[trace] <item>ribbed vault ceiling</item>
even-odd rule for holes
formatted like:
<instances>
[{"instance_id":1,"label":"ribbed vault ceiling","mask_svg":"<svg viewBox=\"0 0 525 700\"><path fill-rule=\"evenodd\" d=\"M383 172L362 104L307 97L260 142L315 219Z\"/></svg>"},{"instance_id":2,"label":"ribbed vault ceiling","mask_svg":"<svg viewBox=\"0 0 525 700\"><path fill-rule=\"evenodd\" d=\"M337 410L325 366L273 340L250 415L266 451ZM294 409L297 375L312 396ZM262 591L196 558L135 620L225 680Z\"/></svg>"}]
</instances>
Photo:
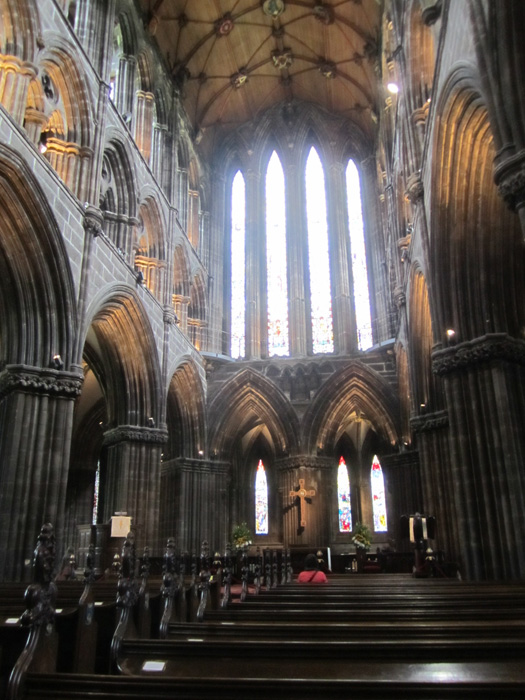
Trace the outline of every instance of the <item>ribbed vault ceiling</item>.
<instances>
[{"instance_id":1,"label":"ribbed vault ceiling","mask_svg":"<svg viewBox=\"0 0 525 700\"><path fill-rule=\"evenodd\" d=\"M158 44L181 89L183 101L198 138L214 136L255 118L274 103L286 100L303 100L316 103L333 113L355 121L366 135L372 136L378 79L375 71L380 17L380 0L216 0L140 0L147 28Z\"/></svg>"}]
</instances>

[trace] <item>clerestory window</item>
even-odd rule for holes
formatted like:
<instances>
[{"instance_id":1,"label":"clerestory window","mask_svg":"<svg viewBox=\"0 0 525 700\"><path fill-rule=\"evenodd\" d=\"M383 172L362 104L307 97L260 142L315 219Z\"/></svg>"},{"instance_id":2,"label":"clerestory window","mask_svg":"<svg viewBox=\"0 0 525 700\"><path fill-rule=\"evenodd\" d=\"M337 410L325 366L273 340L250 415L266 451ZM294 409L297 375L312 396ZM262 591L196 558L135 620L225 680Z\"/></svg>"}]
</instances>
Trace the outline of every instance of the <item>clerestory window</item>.
<instances>
[{"instance_id":1,"label":"clerestory window","mask_svg":"<svg viewBox=\"0 0 525 700\"><path fill-rule=\"evenodd\" d=\"M282 154L272 150L261 180L252 177L250 195L247 191L245 177L238 169L231 184L231 288L229 347L224 348L233 358L328 354L356 349L364 351L373 345L367 262L359 171L353 160L348 160L341 182L327 176L327 168L317 147L311 145L292 167L285 167ZM355 313L355 327L351 326L349 306L352 295ZM334 317L334 290L337 290L338 316ZM248 287L250 291L249 305L245 302ZM354 336L354 345L345 340ZM342 219L336 210L345 212Z\"/></svg>"}]
</instances>

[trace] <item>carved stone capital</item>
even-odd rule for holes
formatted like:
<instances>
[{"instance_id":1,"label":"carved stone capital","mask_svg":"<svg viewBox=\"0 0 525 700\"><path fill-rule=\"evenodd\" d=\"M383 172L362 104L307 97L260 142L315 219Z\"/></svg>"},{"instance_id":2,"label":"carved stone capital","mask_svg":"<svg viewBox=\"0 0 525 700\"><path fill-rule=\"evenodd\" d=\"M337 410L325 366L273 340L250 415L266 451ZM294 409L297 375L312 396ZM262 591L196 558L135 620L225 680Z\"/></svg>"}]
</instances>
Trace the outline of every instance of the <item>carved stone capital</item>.
<instances>
[{"instance_id":1,"label":"carved stone capital","mask_svg":"<svg viewBox=\"0 0 525 700\"><path fill-rule=\"evenodd\" d=\"M277 460L275 463L276 468L280 471L294 471L303 467L325 470L334 468L334 465L337 466L337 459L335 458L321 456L301 455L291 457L287 457Z\"/></svg>"},{"instance_id":2,"label":"carved stone capital","mask_svg":"<svg viewBox=\"0 0 525 700\"><path fill-rule=\"evenodd\" d=\"M0 55L0 69L6 72L8 71L28 77L32 79L38 75L38 67L31 62L25 61L14 55L11 54L7 55Z\"/></svg>"},{"instance_id":3,"label":"carved stone capital","mask_svg":"<svg viewBox=\"0 0 525 700\"><path fill-rule=\"evenodd\" d=\"M457 372L465 371L477 365L484 364L494 361L502 361L525 365L525 341L513 338L505 334L495 334L486 335L448 348L435 351L432 355L432 368L434 373L441 376Z\"/></svg>"},{"instance_id":4,"label":"carved stone capital","mask_svg":"<svg viewBox=\"0 0 525 700\"><path fill-rule=\"evenodd\" d=\"M429 105L427 101L423 106L414 110L411 115L414 126L418 127L425 126L428 117L429 111Z\"/></svg>"},{"instance_id":5,"label":"carved stone capital","mask_svg":"<svg viewBox=\"0 0 525 700\"><path fill-rule=\"evenodd\" d=\"M170 325L174 325L178 320L175 312L173 308L169 306L165 306L163 310L163 320L164 324Z\"/></svg>"},{"instance_id":6,"label":"carved stone capital","mask_svg":"<svg viewBox=\"0 0 525 700\"><path fill-rule=\"evenodd\" d=\"M494 181L498 187L498 191L501 196L509 208L514 211L525 205L525 152L523 151L506 159L497 165L494 171Z\"/></svg>"},{"instance_id":7,"label":"carved stone capital","mask_svg":"<svg viewBox=\"0 0 525 700\"><path fill-rule=\"evenodd\" d=\"M399 310L406 305L406 294L404 289L400 287L396 287L394 290L394 302Z\"/></svg>"},{"instance_id":8,"label":"carved stone capital","mask_svg":"<svg viewBox=\"0 0 525 700\"><path fill-rule=\"evenodd\" d=\"M430 432L448 427L449 423L448 414L446 411L439 411L434 413L417 416L410 419L410 424L411 428L414 433Z\"/></svg>"},{"instance_id":9,"label":"carved stone capital","mask_svg":"<svg viewBox=\"0 0 525 700\"><path fill-rule=\"evenodd\" d=\"M53 369L44 369L21 365L7 365L0 374L0 400L12 392L18 391L34 395L44 394L59 398L69 398L73 399L80 395L84 376L69 372Z\"/></svg>"},{"instance_id":10,"label":"carved stone capital","mask_svg":"<svg viewBox=\"0 0 525 700\"><path fill-rule=\"evenodd\" d=\"M420 171L411 174L408 178L406 184L405 196L413 205L423 198L424 190L423 184Z\"/></svg>"},{"instance_id":11,"label":"carved stone capital","mask_svg":"<svg viewBox=\"0 0 525 700\"><path fill-rule=\"evenodd\" d=\"M83 223L85 231L95 237L103 233L102 228L103 216L101 211L97 208L88 204L86 207Z\"/></svg>"},{"instance_id":12,"label":"carved stone capital","mask_svg":"<svg viewBox=\"0 0 525 700\"><path fill-rule=\"evenodd\" d=\"M211 474L227 476L230 472L231 466L230 462L223 461L216 459L201 459L181 457L162 463L163 473L197 473L210 475Z\"/></svg>"},{"instance_id":13,"label":"carved stone capital","mask_svg":"<svg viewBox=\"0 0 525 700\"><path fill-rule=\"evenodd\" d=\"M144 426L124 425L109 430L105 433L103 442L104 446L110 446L125 442L143 442L161 445L166 443L168 439L168 433L166 429L153 428Z\"/></svg>"}]
</instances>

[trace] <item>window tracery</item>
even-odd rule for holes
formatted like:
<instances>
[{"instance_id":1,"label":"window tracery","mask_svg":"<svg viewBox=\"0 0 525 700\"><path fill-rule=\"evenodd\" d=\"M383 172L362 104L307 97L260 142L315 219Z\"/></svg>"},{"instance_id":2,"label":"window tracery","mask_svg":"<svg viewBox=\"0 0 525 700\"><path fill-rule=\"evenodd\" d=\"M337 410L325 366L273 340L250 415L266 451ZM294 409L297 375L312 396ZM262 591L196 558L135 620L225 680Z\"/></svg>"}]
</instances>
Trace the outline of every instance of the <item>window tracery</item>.
<instances>
[{"instance_id":1,"label":"window tracery","mask_svg":"<svg viewBox=\"0 0 525 700\"><path fill-rule=\"evenodd\" d=\"M228 337L223 346L225 352L236 358L252 359L276 356L293 357L333 353L342 354L372 347L373 339L360 174L354 161L338 157L307 121L302 126L300 109L292 133L277 134L276 144L266 161L267 140L260 138L258 147L242 151L232 136L231 151L233 162L243 162L243 170L250 173L238 213L235 208L234 181L229 179L228 194L231 199L231 227L241 218L245 221L244 246L239 246L230 235L232 269L225 270L231 289L225 293ZM341 202L346 201L346 214L340 215ZM238 343L241 337L246 340L241 350ZM240 266L245 266L244 277L240 277ZM276 121L282 126L281 109ZM274 126L269 120L266 127Z\"/></svg>"},{"instance_id":2,"label":"window tracery","mask_svg":"<svg viewBox=\"0 0 525 700\"><path fill-rule=\"evenodd\" d=\"M258 535L268 534L268 491L266 473L262 460L259 460L256 474L255 491L255 533Z\"/></svg>"},{"instance_id":3,"label":"window tracery","mask_svg":"<svg viewBox=\"0 0 525 700\"><path fill-rule=\"evenodd\" d=\"M384 482L384 478L381 466L376 454L371 465L371 483L373 510L374 532L387 532L387 520L386 503Z\"/></svg>"},{"instance_id":4,"label":"window tracery","mask_svg":"<svg viewBox=\"0 0 525 700\"><path fill-rule=\"evenodd\" d=\"M347 466L342 456L339 463L337 481L338 505L338 514L339 532L352 532L351 498L351 494L348 471Z\"/></svg>"},{"instance_id":5,"label":"window tracery","mask_svg":"<svg viewBox=\"0 0 525 700\"><path fill-rule=\"evenodd\" d=\"M245 353L245 181L241 172L237 171L232 183L231 224L231 343L230 353L233 358L243 357Z\"/></svg>"}]
</instances>

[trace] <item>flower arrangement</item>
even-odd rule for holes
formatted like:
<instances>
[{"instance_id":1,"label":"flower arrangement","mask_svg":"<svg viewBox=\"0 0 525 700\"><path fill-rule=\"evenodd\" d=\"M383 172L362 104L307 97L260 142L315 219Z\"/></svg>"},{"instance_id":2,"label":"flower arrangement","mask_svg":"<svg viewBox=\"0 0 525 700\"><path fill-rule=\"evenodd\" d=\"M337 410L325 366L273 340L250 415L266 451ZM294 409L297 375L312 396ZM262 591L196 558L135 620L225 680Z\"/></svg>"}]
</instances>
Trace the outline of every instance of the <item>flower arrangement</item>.
<instances>
[{"instance_id":1,"label":"flower arrangement","mask_svg":"<svg viewBox=\"0 0 525 700\"><path fill-rule=\"evenodd\" d=\"M371 545L371 541L372 535L369 527L362 523L357 522L353 530L352 542L354 543L357 549L364 549L365 551L369 549Z\"/></svg>"},{"instance_id":2,"label":"flower arrangement","mask_svg":"<svg viewBox=\"0 0 525 700\"><path fill-rule=\"evenodd\" d=\"M248 546L252 544L253 536L249 528L245 522L242 523L233 527L231 539L233 544L236 549L241 549Z\"/></svg>"}]
</instances>

